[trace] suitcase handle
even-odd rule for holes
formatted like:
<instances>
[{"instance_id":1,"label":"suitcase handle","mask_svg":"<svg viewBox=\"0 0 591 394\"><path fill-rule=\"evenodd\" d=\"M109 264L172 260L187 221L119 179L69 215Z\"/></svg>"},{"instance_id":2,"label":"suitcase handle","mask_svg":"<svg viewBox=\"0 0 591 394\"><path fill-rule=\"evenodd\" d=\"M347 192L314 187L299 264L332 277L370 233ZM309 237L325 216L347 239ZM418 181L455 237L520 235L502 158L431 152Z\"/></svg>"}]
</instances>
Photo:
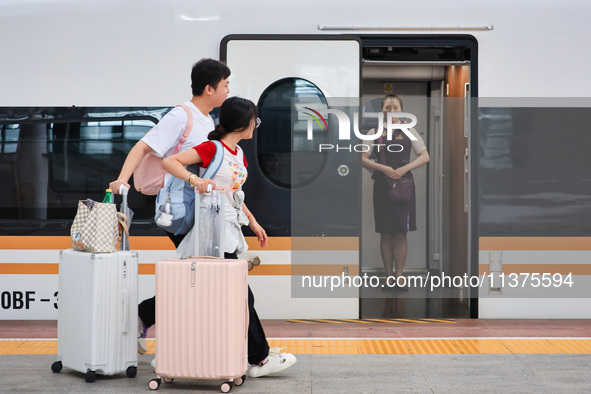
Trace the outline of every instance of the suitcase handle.
<instances>
[{"instance_id":1,"label":"suitcase handle","mask_svg":"<svg viewBox=\"0 0 591 394\"><path fill-rule=\"evenodd\" d=\"M194 186L195 198L195 217L194 222L198 226L200 223L200 194L198 189ZM223 185L216 185L215 190L222 194L227 192L228 187ZM200 253L200 244L199 233L194 237L196 242L195 249L195 253ZM222 215L224 215L225 210L224 206L225 202L225 196L219 196ZM224 233L225 223L222 227L220 235L220 245L224 245ZM211 192L212 185L208 184L207 192ZM223 259L223 251L219 251L222 256L212 258ZM206 258L210 258L212 256L202 256Z\"/></svg>"},{"instance_id":2,"label":"suitcase handle","mask_svg":"<svg viewBox=\"0 0 591 394\"><path fill-rule=\"evenodd\" d=\"M128 294L127 290L123 290L123 328L122 332L126 334L129 330L129 326L128 328L129 322L129 318L128 320L129 312L129 301Z\"/></svg>"},{"instance_id":3,"label":"suitcase handle","mask_svg":"<svg viewBox=\"0 0 591 394\"><path fill-rule=\"evenodd\" d=\"M120 185L119 193L122 197L121 212L125 215L127 214L128 206L128 195L129 189L124 185ZM122 231L122 234L120 244L120 250L125 251L130 251L129 242L129 234L128 229L129 223L126 230L124 226L125 231ZM127 222L127 217L124 221Z\"/></svg>"},{"instance_id":4,"label":"suitcase handle","mask_svg":"<svg viewBox=\"0 0 591 394\"><path fill-rule=\"evenodd\" d=\"M220 260L224 260L224 258L223 257L211 256L194 256L186 258L183 260L196 259L209 259Z\"/></svg>"},{"instance_id":5,"label":"suitcase handle","mask_svg":"<svg viewBox=\"0 0 591 394\"><path fill-rule=\"evenodd\" d=\"M216 186L213 190L219 191L221 193L226 193L228 187L223 185L216 185ZM207 188L206 193L210 193L212 190L212 185L210 184L208 184ZM199 191L195 185L194 190L196 194L200 194Z\"/></svg>"}]
</instances>

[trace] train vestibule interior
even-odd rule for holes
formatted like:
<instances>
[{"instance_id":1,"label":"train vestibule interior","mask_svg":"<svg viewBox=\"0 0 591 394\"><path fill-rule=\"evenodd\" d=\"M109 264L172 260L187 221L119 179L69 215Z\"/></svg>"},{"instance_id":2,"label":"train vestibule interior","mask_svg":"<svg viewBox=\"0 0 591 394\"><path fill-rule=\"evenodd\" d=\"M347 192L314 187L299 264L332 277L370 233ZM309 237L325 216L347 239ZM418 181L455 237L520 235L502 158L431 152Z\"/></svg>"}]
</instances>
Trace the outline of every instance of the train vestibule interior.
<instances>
[{"instance_id":1,"label":"train vestibule interior","mask_svg":"<svg viewBox=\"0 0 591 394\"><path fill-rule=\"evenodd\" d=\"M415 275L420 276L435 275L462 276L470 272L469 253L470 240L469 221L470 185L469 161L470 115L470 79L471 63L466 50L447 48L418 48L378 45L363 47L361 90L363 112L381 112L382 99L387 95L396 95L403 101L403 111L415 115L418 121L415 128L424 141L430 157L429 164L412 171L416 187L416 231L407 233L408 249L404 272L405 276ZM470 317L470 300L467 289L453 287L435 290L412 288L408 290L386 288L364 289L361 295L361 318L449 318ZM385 276L380 247L380 234L375 232L373 205L373 182L370 171L364 170L362 175L360 263L362 274ZM362 127L367 131L372 125L363 120ZM417 155L411 153L411 162Z\"/></svg>"}]
</instances>

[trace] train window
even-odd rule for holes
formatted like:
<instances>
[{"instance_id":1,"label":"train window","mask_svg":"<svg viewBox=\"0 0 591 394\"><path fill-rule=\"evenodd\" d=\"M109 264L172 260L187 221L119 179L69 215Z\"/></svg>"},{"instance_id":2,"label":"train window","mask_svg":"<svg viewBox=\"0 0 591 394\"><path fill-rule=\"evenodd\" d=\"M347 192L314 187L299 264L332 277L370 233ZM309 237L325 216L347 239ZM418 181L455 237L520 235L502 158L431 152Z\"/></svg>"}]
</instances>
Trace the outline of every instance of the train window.
<instances>
[{"instance_id":1,"label":"train window","mask_svg":"<svg viewBox=\"0 0 591 394\"><path fill-rule=\"evenodd\" d=\"M303 106L308 105L312 102L316 103L322 107L326 107L325 97L318 87L309 81L299 78L286 78L277 81L270 85L262 94L258 104L259 116L263 122L256 132L257 154L258 164L266 177L275 184L284 187L290 188L303 186L310 183L321 173L326 161L326 153L318 152L318 144L328 142L326 133L316 133L313 140L307 140L307 117L296 110L300 106L299 101L305 99ZM297 171L292 172L292 165Z\"/></svg>"},{"instance_id":2,"label":"train window","mask_svg":"<svg viewBox=\"0 0 591 394\"><path fill-rule=\"evenodd\" d=\"M119 171L127 154L139 138L143 137L154 124L143 120L109 120L105 121L98 121L62 123L53 124L50 131L49 154L51 172L50 187L54 192L85 192L104 189Z\"/></svg>"},{"instance_id":3,"label":"train window","mask_svg":"<svg viewBox=\"0 0 591 394\"><path fill-rule=\"evenodd\" d=\"M18 124L9 124L5 125L1 125L1 138L0 153L4 154L15 153L17 147L18 139L20 128Z\"/></svg>"},{"instance_id":4,"label":"train window","mask_svg":"<svg viewBox=\"0 0 591 394\"><path fill-rule=\"evenodd\" d=\"M118 174L128 153L138 140L146 134L170 108L161 107L155 108L10 108L0 108L0 181L4 187L0 197L0 216L4 235L16 232L34 231L38 234L61 232L67 234L71 221L75 215L78 200L88 198L101 200L108 185ZM129 180L132 186L129 198L130 205L134 211L135 234L150 234L155 228L153 221L154 197L141 195L133 189L133 180Z\"/></svg>"}]
</instances>

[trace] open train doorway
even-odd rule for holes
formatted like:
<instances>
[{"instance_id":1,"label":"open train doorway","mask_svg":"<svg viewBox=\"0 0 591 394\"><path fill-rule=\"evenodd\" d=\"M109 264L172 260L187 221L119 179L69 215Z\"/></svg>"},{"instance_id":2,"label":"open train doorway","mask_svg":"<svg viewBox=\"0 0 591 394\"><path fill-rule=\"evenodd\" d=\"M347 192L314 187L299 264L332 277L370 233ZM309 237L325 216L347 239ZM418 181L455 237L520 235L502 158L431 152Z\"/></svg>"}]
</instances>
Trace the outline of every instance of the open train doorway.
<instances>
[{"instance_id":1,"label":"open train doorway","mask_svg":"<svg viewBox=\"0 0 591 394\"><path fill-rule=\"evenodd\" d=\"M392 95L397 96L404 112L414 114L418 120L415 129L423 141L430 157L429 163L412 171L415 187L416 231L407 232L407 250L403 273L404 277L426 278L443 275L453 277L477 274L477 260L471 256L473 251L471 202L472 198L471 143L474 137L470 122L470 97L477 97L477 42L470 36L387 37L363 37L361 93L363 113L381 112L384 97ZM477 299L470 297L469 289L462 286L442 286L435 289L413 285L405 288L387 286L362 291L360 303L360 318L456 318L477 317ZM384 259L402 256L376 226L385 208L374 198L376 177L371 171L362 171L361 237L360 258L361 272L385 278L386 274ZM375 126L376 119L363 118L361 127L367 132ZM372 160L380 163L386 157L372 153ZM408 226L412 228L412 212L408 217ZM410 162L419 156L411 152Z\"/></svg>"}]
</instances>

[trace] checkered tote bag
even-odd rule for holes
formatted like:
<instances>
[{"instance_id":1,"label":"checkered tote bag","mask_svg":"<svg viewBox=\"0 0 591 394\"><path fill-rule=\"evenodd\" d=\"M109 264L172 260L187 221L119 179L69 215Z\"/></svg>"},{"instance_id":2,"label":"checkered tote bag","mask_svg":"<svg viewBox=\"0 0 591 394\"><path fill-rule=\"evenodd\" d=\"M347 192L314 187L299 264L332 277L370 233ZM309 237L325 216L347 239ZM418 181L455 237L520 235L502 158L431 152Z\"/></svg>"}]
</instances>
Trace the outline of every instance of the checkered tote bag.
<instances>
[{"instance_id":1,"label":"checkered tote bag","mask_svg":"<svg viewBox=\"0 0 591 394\"><path fill-rule=\"evenodd\" d=\"M94 253L110 253L115 252L118 240L118 215L115 204L107 203L99 203L89 199L79 201L76 216L71 227L71 237L73 249L80 251Z\"/></svg>"}]
</instances>

